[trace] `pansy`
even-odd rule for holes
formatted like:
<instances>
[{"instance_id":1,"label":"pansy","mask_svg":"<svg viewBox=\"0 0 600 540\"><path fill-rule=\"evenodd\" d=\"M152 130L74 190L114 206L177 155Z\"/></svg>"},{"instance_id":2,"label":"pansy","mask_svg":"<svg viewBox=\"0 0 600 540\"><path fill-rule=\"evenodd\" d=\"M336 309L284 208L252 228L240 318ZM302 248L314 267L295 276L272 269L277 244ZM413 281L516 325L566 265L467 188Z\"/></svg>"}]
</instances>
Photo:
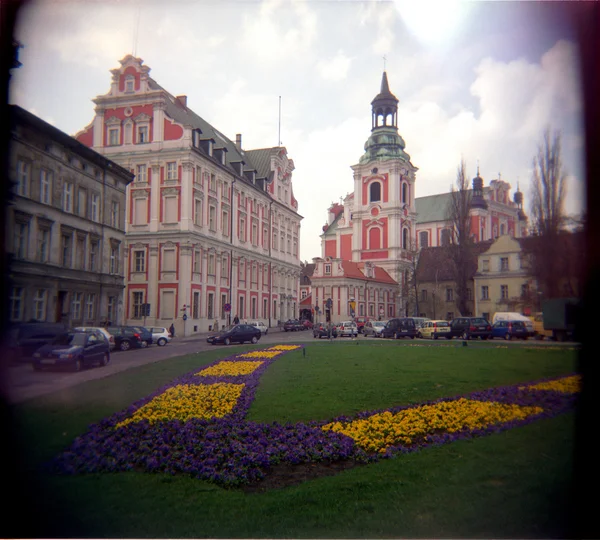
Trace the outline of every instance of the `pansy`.
<instances>
[{"instance_id":1,"label":"pansy","mask_svg":"<svg viewBox=\"0 0 600 540\"><path fill-rule=\"evenodd\" d=\"M254 351L238 355L238 358L263 358L270 359L282 354L282 351L275 350L277 351Z\"/></svg>"},{"instance_id":2,"label":"pansy","mask_svg":"<svg viewBox=\"0 0 600 540\"><path fill-rule=\"evenodd\" d=\"M581 376L577 375L567 377L550 381L547 381L525 387L520 387L520 389L543 390L555 391L563 393L578 393L581 389Z\"/></svg>"},{"instance_id":3,"label":"pansy","mask_svg":"<svg viewBox=\"0 0 600 540\"><path fill-rule=\"evenodd\" d=\"M244 362L222 361L197 373L200 376L218 376L225 375L236 376L249 374L255 371L263 362L258 361L248 362Z\"/></svg>"}]
</instances>

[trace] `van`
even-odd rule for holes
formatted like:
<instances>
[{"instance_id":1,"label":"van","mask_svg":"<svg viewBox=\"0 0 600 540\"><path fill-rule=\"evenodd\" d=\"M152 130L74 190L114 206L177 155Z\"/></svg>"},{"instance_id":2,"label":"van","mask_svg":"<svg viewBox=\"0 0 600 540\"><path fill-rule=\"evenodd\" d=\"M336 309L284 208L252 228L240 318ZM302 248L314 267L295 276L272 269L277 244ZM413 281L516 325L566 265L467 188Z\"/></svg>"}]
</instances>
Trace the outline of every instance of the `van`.
<instances>
[{"instance_id":1,"label":"van","mask_svg":"<svg viewBox=\"0 0 600 540\"><path fill-rule=\"evenodd\" d=\"M523 321L527 327L528 335L531 337L535 335L534 327L533 322L530 318L526 316L516 312L496 312L492 318L492 325L499 321Z\"/></svg>"},{"instance_id":2,"label":"van","mask_svg":"<svg viewBox=\"0 0 600 540\"><path fill-rule=\"evenodd\" d=\"M67 325L60 323L33 322L31 323L17 323L8 328L6 344L8 351L8 356L11 363L23 361L31 361L33 354L36 350L42 346L50 343L58 336L66 333L71 329Z\"/></svg>"},{"instance_id":3,"label":"van","mask_svg":"<svg viewBox=\"0 0 600 540\"><path fill-rule=\"evenodd\" d=\"M409 337L414 340L417 330L415 322L413 318L395 318L389 320L381 333L382 337L386 338L391 337L395 339L398 339L402 337Z\"/></svg>"}]
</instances>

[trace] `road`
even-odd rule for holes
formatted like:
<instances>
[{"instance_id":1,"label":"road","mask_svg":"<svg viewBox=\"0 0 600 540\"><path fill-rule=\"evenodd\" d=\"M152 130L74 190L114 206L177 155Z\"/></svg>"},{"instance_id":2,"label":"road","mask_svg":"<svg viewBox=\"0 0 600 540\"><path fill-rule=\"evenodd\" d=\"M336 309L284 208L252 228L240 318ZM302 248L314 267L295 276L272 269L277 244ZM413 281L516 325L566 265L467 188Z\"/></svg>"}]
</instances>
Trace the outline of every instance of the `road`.
<instances>
[{"instance_id":1,"label":"road","mask_svg":"<svg viewBox=\"0 0 600 540\"><path fill-rule=\"evenodd\" d=\"M216 348L206 342L207 334L184 338L176 338L166 346L160 347L153 345L147 348L127 351L112 351L110 364L104 368L96 367L85 369L78 373L66 371L47 371L39 372L33 371L29 363L9 367L5 372L3 391L10 403L16 404L66 388L72 387L87 381L110 376L123 371L144 365L188 354L199 353ZM262 337L259 344L267 346L279 343L300 343L315 342L311 331L287 332L272 329L267 335ZM479 346L499 345L518 346L573 346L577 344L518 340L507 342L495 340L491 342L477 342ZM398 340L399 345L409 342L431 345L440 345L458 344L457 339L450 342L443 340L417 340ZM337 338L333 343L346 342L351 338ZM365 338L361 335L356 339L372 341L372 338ZM229 347L217 346L223 348L224 352Z\"/></svg>"}]
</instances>

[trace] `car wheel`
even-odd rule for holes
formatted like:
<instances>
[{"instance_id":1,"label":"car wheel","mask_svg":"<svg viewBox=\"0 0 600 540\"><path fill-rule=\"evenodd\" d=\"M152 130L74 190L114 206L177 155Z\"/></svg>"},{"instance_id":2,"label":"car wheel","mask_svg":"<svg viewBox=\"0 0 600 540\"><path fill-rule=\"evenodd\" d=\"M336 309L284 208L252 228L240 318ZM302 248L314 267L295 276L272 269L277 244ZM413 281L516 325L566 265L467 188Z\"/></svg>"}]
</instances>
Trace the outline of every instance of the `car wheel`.
<instances>
[{"instance_id":1,"label":"car wheel","mask_svg":"<svg viewBox=\"0 0 600 540\"><path fill-rule=\"evenodd\" d=\"M226 345L230 345L231 341L230 338L226 337L228 338L225 338L224 343Z\"/></svg>"},{"instance_id":2,"label":"car wheel","mask_svg":"<svg viewBox=\"0 0 600 540\"><path fill-rule=\"evenodd\" d=\"M78 358L75 361L72 368L74 372L78 372L82 370L83 364L82 360Z\"/></svg>"},{"instance_id":3,"label":"car wheel","mask_svg":"<svg viewBox=\"0 0 600 540\"><path fill-rule=\"evenodd\" d=\"M511 340L511 335L510 333L506 333L504 337L507 341Z\"/></svg>"},{"instance_id":4,"label":"car wheel","mask_svg":"<svg viewBox=\"0 0 600 540\"><path fill-rule=\"evenodd\" d=\"M104 367L109 363L110 359L110 358L108 353L105 353L100 361L100 366L103 367Z\"/></svg>"},{"instance_id":5,"label":"car wheel","mask_svg":"<svg viewBox=\"0 0 600 540\"><path fill-rule=\"evenodd\" d=\"M252 344L256 344L258 341L257 337L255 336L253 336L251 340Z\"/></svg>"},{"instance_id":6,"label":"car wheel","mask_svg":"<svg viewBox=\"0 0 600 540\"><path fill-rule=\"evenodd\" d=\"M122 351L126 351L130 349L131 347L131 345L129 341L127 340L123 340L120 345L120 350Z\"/></svg>"},{"instance_id":7,"label":"car wheel","mask_svg":"<svg viewBox=\"0 0 600 540\"><path fill-rule=\"evenodd\" d=\"M439 339L438 338L438 337L435 333L433 336L434 341L435 340Z\"/></svg>"},{"instance_id":8,"label":"car wheel","mask_svg":"<svg viewBox=\"0 0 600 540\"><path fill-rule=\"evenodd\" d=\"M415 336L413 335L412 334L411 339L415 339Z\"/></svg>"},{"instance_id":9,"label":"car wheel","mask_svg":"<svg viewBox=\"0 0 600 540\"><path fill-rule=\"evenodd\" d=\"M141 343L141 348L146 348L148 346L148 342L146 340L142 340Z\"/></svg>"},{"instance_id":10,"label":"car wheel","mask_svg":"<svg viewBox=\"0 0 600 540\"><path fill-rule=\"evenodd\" d=\"M161 347L166 345L167 341L165 338L159 338L157 342L157 345Z\"/></svg>"},{"instance_id":11,"label":"car wheel","mask_svg":"<svg viewBox=\"0 0 600 540\"><path fill-rule=\"evenodd\" d=\"M268 333L268 329L266 330L265 331L265 335L269 334Z\"/></svg>"},{"instance_id":12,"label":"car wheel","mask_svg":"<svg viewBox=\"0 0 600 540\"><path fill-rule=\"evenodd\" d=\"M466 332L468 331L464 331L462 335L462 339L465 340L469 340L470 338L468 333Z\"/></svg>"}]
</instances>

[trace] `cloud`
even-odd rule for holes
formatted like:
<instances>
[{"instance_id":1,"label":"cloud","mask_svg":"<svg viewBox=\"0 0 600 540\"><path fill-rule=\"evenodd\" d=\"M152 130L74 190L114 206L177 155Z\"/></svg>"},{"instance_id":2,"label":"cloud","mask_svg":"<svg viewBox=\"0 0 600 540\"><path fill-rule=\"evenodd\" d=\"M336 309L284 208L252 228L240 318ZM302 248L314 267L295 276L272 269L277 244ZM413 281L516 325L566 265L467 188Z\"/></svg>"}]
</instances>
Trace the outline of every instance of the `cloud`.
<instances>
[{"instance_id":1,"label":"cloud","mask_svg":"<svg viewBox=\"0 0 600 540\"><path fill-rule=\"evenodd\" d=\"M322 78L326 80L337 82L346 78L352 61L353 60L345 55L342 50L339 50L335 57L331 58L328 60L320 60L317 64L317 70Z\"/></svg>"}]
</instances>

